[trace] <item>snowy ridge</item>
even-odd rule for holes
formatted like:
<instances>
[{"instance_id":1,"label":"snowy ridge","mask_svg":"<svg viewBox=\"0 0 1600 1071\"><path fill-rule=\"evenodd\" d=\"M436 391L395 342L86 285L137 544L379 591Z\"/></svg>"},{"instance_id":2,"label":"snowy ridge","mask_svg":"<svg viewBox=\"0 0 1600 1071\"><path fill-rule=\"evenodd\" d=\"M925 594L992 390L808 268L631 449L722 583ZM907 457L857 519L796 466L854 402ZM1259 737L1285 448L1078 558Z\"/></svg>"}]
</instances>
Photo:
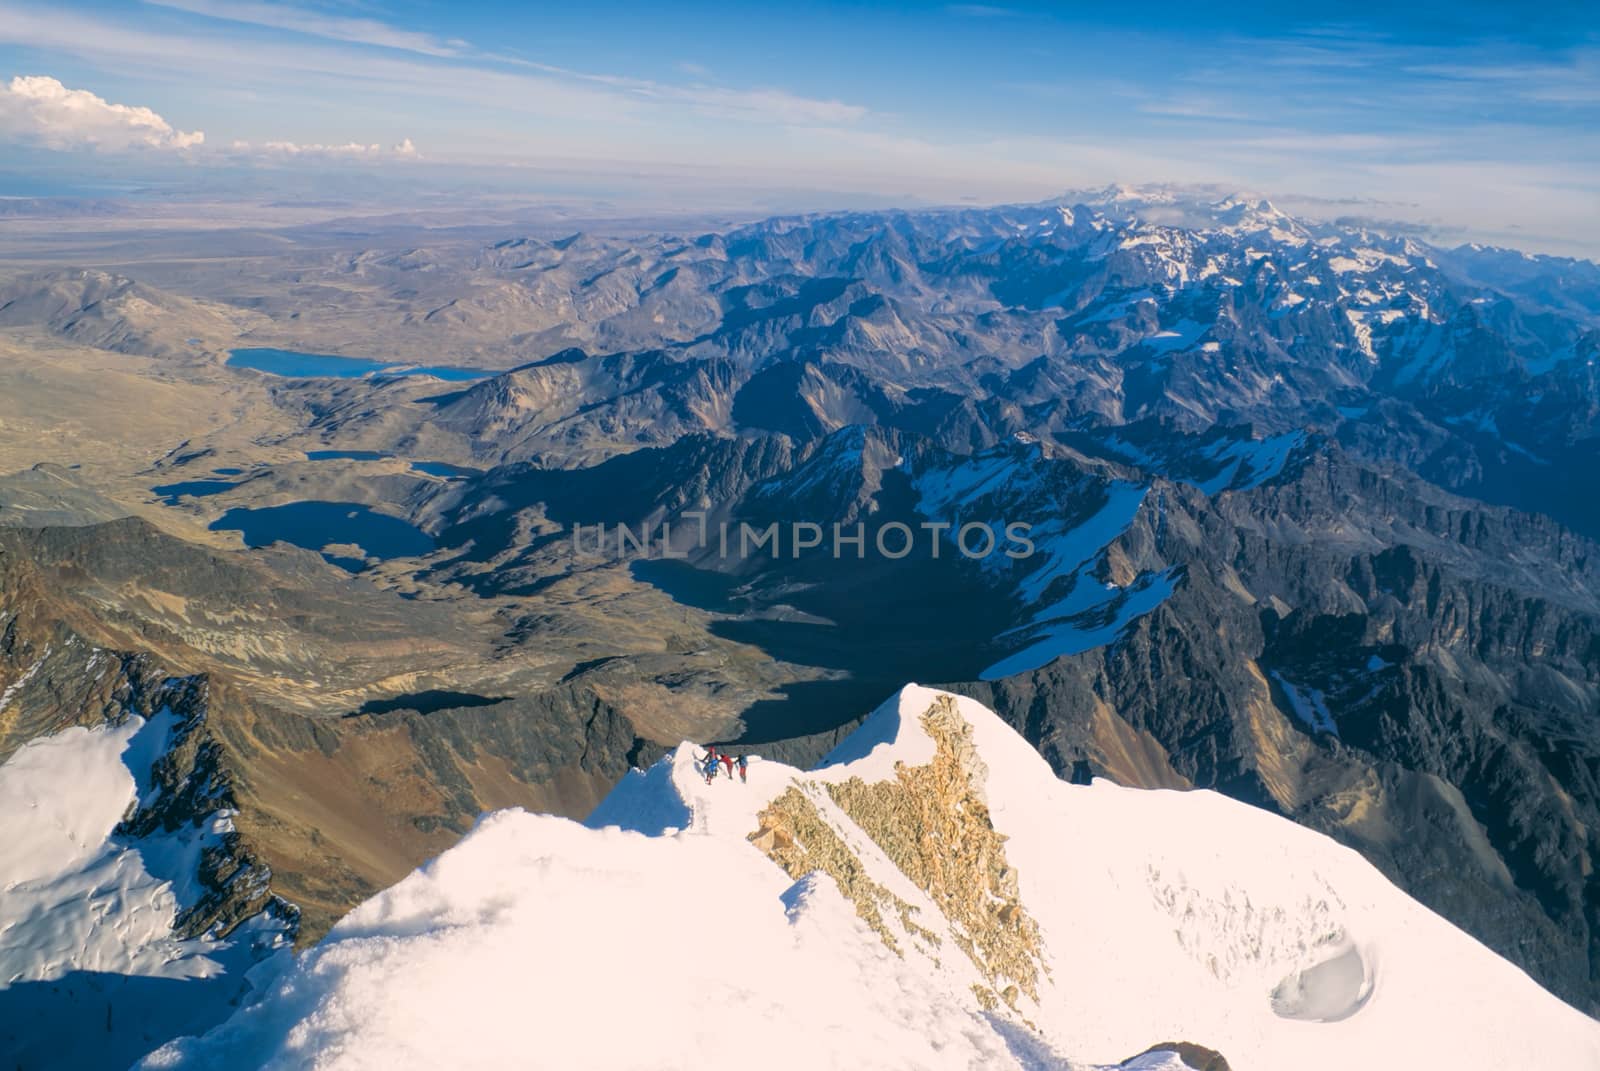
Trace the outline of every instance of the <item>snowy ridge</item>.
<instances>
[{"instance_id":1,"label":"snowy ridge","mask_svg":"<svg viewBox=\"0 0 1600 1071\"><path fill-rule=\"evenodd\" d=\"M961 520L970 517L1028 519L1032 552L1013 563L1000 554L983 560L989 571L1010 570L1019 607L1025 607L1026 619L995 638L1009 652L979 672L982 680L994 680L1038 669L1055 659L1078 654L1115 641L1129 625L1161 606L1183 580L1180 569L1149 570L1120 583L1108 581L1103 565L1107 548L1127 531L1150 495L1151 483L1102 478L1061 479L1050 474L1042 446L1009 444L941 465L913 470L920 514L951 521L943 537L956 544ZM1161 477L1193 486L1208 496L1257 488L1281 475L1295 452L1308 444L1307 434L1297 431L1258 439L1238 428L1218 430L1197 441L1183 440L1176 449L1164 441L1133 442L1114 432L1096 445L1113 459L1141 468L1147 480Z\"/></svg>"},{"instance_id":2,"label":"snowy ridge","mask_svg":"<svg viewBox=\"0 0 1600 1071\"><path fill-rule=\"evenodd\" d=\"M1308 443L1307 433L1296 431L1259 439L1240 434L1240 429L1216 429L1196 444L1186 440L1157 439L1136 443L1115 432L1105 437L1101 445L1114 457L1137 466L1151 476L1160 476L1195 487L1207 496L1214 496L1226 490L1251 490L1282 474L1293 452Z\"/></svg>"},{"instance_id":3,"label":"snowy ridge","mask_svg":"<svg viewBox=\"0 0 1600 1071\"><path fill-rule=\"evenodd\" d=\"M1042 667L1057 658L1078 654L1114 641L1128 625L1157 608L1171 596L1182 574L1178 568L1142 574L1125 589L1096 578L1087 562L1077 570L1070 594L1035 615L1035 620L1004 635L1026 635L1027 645L985 668L980 675L982 680L996 680Z\"/></svg>"},{"instance_id":4,"label":"snowy ridge","mask_svg":"<svg viewBox=\"0 0 1600 1071\"><path fill-rule=\"evenodd\" d=\"M27 743L0 766L0 1007L28 1009L32 988L46 984L71 995L72 1003L46 1003L39 1012L0 1024L1 1050L28 1066L104 1066L128 1060L150 1045L138 1043L143 1030L157 1020L178 1031L216 1022L245 987L244 973L274 949L288 947L281 923L265 915L243 924L225 939L210 933L187 939L174 932L182 911L204 896L197 879L202 853L215 849L231 827L228 812L217 813L199 824L136 838L117 833L120 822L138 806L154 799L150 768L167 749L178 718L165 707L149 720L131 714L121 724L71 729ZM182 1006L172 1007L157 996L156 980L206 982L186 988ZM74 1015L105 1016L105 1026L88 1032Z\"/></svg>"},{"instance_id":5,"label":"snowy ridge","mask_svg":"<svg viewBox=\"0 0 1600 1071\"><path fill-rule=\"evenodd\" d=\"M700 1068L711 1056L781 1068L1183 1068L1171 1053L1134 1058L1156 1042L1186 1040L1221 1052L1236 1071L1447 1067L1454 1069L1600 1067L1600 1026L1548 995L1518 970L1405 896L1356 854L1292 823L1209 792L1162 792L1064 784L1020 737L980 704L910 685L878 710L813 773L753 759L748 783L702 779L692 745L625 779L585 825L511 810L487 816L462 843L354 911L256 1002L202 1038L176 1041L149 1057L145 1067L405 1067ZM946 822L969 822L977 837L942 843ZM994 981L1008 973L1024 980L1001 994Z\"/></svg>"},{"instance_id":6,"label":"snowy ridge","mask_svg":"<svg viewBox=\"0 0 1600 1071\"><path fill-rule=\"evenodd\" d=\"M1143 573L1123 588L1097 579L1097 566L1107 547L1127 531L1148 496L1147 484L1097 479L1074 482L1047 478L1041 446L1032 443L1022 452L1006 446L942 467L924 469L914 476L919 511L925 516L945 518L976 516L1028 519L1032 553L1012 565L1018 605L1036 608L1026 621L996 638L1014 650L980 672L982 679L991 680L1039 668L1058 657L1080 653L1113 641L1129 624L1156 608L1171 595L1180 577L1173 570ZM1246 441L1234 453L1210 459L1223 466L1226 480L1272 476L1276 440L1257 443ZM1005 568L1008 559L998 555L984 560L985 569ZM945 536L954 543L958 530L954 526Z\"/></svg>"},{"instance_id":7,"label":"snowy ridge","mask_svg":"<svg viewBox=\"0 0 1600 1071\"><path fill-rule=\"evenodd\" d=\"M28 743L0 767L0 814L5 815L5 837L0 840L0 884L7 892L0 910L0 928L9 938L0 948L0 984L57 979L74 969L181 978L214 976L224 969L214 956L232 946L206 937L183 941L172 933L176 912L199 895L193 886L199 854L230 828L225 814L202 826L125 844L114 832L125 815L150 789L133 771L147 771L164 750L176 716L164 709L149 721L132 715L122 725L72 729Z\"/></svg>"}]
</instances>

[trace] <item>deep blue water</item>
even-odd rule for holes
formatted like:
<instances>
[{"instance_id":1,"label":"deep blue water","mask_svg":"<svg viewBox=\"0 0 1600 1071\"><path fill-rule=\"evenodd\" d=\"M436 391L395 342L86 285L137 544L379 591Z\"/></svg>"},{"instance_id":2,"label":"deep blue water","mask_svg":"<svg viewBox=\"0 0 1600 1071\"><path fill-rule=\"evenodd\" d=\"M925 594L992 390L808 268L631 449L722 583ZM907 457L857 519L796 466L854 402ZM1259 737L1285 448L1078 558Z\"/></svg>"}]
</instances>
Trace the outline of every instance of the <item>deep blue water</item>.
<instances>
[{"instance_id":1,"label":"deep blue water","mask_svg":"<svg viewBox=\"0 0 1600 1071\"><path fill-rule=\"evenodd\" d=\"M355 450L320 450L320 451L306 451L306 458L313 461L347 459L347 460L372 461L383 460L393 456L383 452Z\"/></svg>"},{"instance_id":2,"label":"deep blue water","mask_svg":"<svg viewBox=\"0 0 1600 1071\"><path fill-rule=\"evenodd\" d=\"M419 366L390 370L390 375L425 375L447 381L464 382L488 378L497 374L497 371L447 366Z\"/></svg>"},{"instance_id":3,"label":"deep blue water","mask_svg":"<svg viewBox=\"0 0 1600 1071\"><path fill-rule=\"evenodd\" d=\"M225 476L237 476L242 474L243 470L239 468L217 468L212 470L215 474Z\"/></svg>"},{"instance_id":4,"label":"deep blue water","mask_svg":"<svg viewBox=\"0 0 1600 1071\"><path fill-rule=\"evenodd\" d=\"M633 577L659 589L680 604L716 613L737 613L746 608L732 597L732 592L741 583L738 578L710 570L698 569L683 561L668 559L638 559L629 563L629 570Z\"/></svg>"},{"instance_id":5,"label":"deep blue water","mask_svg":"<svg viewBox=\"0 0 1600 1071\"><path fill-rule=\"evenodd\" d=\"M447 366L407 366L393 362L265 348L242 348L231 351L227 366L252 369L274 375L299 378L312 377L359 378L376 373L394 376L425 375L449 381L468 381L490 377L494 372L477 369Z\"/></svg>"},{"instance_id":6,"label":"deep blue water","mask_svg":"<svg viewBox=\"0 0 1600 1071\"><path fill-rule=\"evenodd\" d=\"M153 492L164 497L166 505L176 504L182 496L202 497L217 494L233 488L237 484L228 480L195 480L168 484L152 487Z\"/></svg>"},{"instance_id":7,"label":"deep blue water","mask_svg":"<svg viewBox=\"0 0 1600 1071\"><path fill-rule=\"evenodd\" d=\"M457 478L482 475L482 471L474 468L453 465L441 462L423 461L413 461L410 468L431 475L444 478Z\"/></svg>"},{"instance_id":8,"label":"deep blue water","mask_svg":"<svg viewBox=\"0 0 1600 1071\"><path fill-rule=\"evenodd\" d=\"M408 464L414 470L438 477L450 479L482 475L482 470L474 468L433 461L412 461ZM351 450L318 450L306 452L306 457L311 461L336 460L378 461L393 458L392 454L375 451Z\"/></svg>"},{"instance_id":9,"label":"deep blue water","mask_svg":"<svg viewBox=\"0 0 1600 1071\"><path fill-rule=\"evenodd\" d=\"M385 559L421 555L434 549L435 543L427 534L403 520L376 512L363 504L308 501L269 507L231 509L209 526L213 530L240 531L247 546L259 548L280 540L315 552L330 544L357 544L370 556ZM356 559L325 555L332 562L353 570L361 569L363 563Z\"/></svg>"}]
</instances>

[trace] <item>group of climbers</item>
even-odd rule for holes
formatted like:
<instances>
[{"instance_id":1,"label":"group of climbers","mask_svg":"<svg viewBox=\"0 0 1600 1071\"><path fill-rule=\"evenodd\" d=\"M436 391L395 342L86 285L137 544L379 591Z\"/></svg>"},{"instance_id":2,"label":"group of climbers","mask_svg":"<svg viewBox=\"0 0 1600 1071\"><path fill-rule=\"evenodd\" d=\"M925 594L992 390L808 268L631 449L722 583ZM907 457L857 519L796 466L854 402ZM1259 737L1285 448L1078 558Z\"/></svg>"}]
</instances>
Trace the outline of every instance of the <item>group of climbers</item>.
<instances>
[{"instance_id":1,"label":"group of climbers","mask_svg":"<svg viewBox=\"0 0 1600 1071\"><path fill-rule=\"evenodd\" d=\"M748 759L745 755L734 756L725 752L719 752L715 745L708 745L706 755L696 757L708 785L717 777L719 764L729 779L733 778L736 767L739 779L742 784L747 781Z\"/></svg>"}]
</instances>

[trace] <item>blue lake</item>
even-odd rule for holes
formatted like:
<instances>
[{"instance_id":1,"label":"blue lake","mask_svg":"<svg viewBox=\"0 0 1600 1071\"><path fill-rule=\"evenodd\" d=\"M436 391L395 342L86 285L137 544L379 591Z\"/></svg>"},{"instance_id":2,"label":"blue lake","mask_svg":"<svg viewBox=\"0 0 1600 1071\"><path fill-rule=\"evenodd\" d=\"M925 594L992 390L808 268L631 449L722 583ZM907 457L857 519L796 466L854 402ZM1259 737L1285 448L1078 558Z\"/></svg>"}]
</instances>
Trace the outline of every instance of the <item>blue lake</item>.
<instances>
[{"instance_id":1,"label":"blue lake","mask_svg":"<svg viewBox=\"0 0 1600 1071\"><path fill-rule=\"evenodd\" d=\"M411 468L429 475L448 479L482 475L482 470L440 462L422 461L412 461Z\"/></svg>"},{"instance_id":2,"label":"blue lake","mask_svg":"<svg viewBox=\"0 0 1600 1071\"><path fill-rule=\"evenodd\" d=\"M359 378L379 373L391 376L425 375L448 381L468 381L486 378L497 373L492 371L450 366L410 366L394 362L291 351L273 348L243 348L233 350L226 362L228 366L255 370L278 376L298 378Z\"/></svg>"},{"instance_id":3,"label":"blue lake","mask_svg":"<svg viewBox=\"0 0 1600 1071\"><path fill-rule=\"evenodd\" d=\"M269 507L231 509L209 526L213 530L239 531L248 547L261 547L280 541L317 552L331 544L357 544L370 556L382 559L423 555L435 549L434 540L424 532L401 519L376 512L363 504L308 501ZM364 564L358 559L325 554L331 562L358 571Z\"/></svg>"},{"instance_id":4,"label":"blue lake","mask_svg":"<svg viewBox=\"0 0 1600 1071\"><path fill-rule=\"evenodd\" d=\"M408 461L409 467L413 470L444 479L454 479L481 475L484 470L434 461ZM311 461L334 460L376 461L392 459L395 455L376 451L350 450L318 450L306 452L306 457Z\"/></svg>"},{"instance_id":5,"label":"blue lake","mask_svg":"<svg viewBox=\"0 0 1600 1071\"><path fill-rule=\"evenodd\" d=\"M229 490L237 485L231 480L194 480L156 486L152 488L153 492L164 497L166 504L175 505L182 496L202 497L216 494Z\"/></svg>"},{"instance_id":6,"label":"blue lake","mask_svg":"<svg viewBox=\"0 0 1600 1071\"><path fill-rule=\"evenodd\" d=\"M668 559L639 559L630 563L629 570L633 577L658 589L680 604L717 613L738 613L747 607L733 597L733 592L740 584L739 578L709 570L697 569L686 562Z\"/></svg>"},{"instance_id":7,"label":"blue lake","mask_svg":"<svg viewBox=\"0 0 1600 1071\"><path fill-rule=\"evenodd\" d=\"M385 460L393 455L376 451L348 450L320 450L306 452L307 459L314 461L347 459L347 460L370 461Z\"/></svg>"}]
</instances>

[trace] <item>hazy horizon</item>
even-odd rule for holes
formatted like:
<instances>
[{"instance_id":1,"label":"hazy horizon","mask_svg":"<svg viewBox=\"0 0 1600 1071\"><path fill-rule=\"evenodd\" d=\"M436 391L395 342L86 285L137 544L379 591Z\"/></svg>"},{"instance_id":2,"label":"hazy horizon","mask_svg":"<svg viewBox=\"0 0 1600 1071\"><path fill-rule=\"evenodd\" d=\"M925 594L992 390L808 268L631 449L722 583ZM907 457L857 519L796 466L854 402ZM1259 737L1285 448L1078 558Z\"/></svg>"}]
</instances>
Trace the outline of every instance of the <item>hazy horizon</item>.
<instances>
[{"instance_id":1,"label":"hazy horizon","mask_svg":"<svg viewBox=\"0 0 1600 1071\"><path fill-rule=\"evenodd\" d=\"M1104 184L1199 183L1265 194L1293 212L1394 221L1441 237L1595 258L1600 246L1600 20L1583 5L1547 7L1538 18L1477 4L1392 10L1240 4L1202 12L1163 3L1134 12L1034 4L750 5L731 13L710 5L613 4L576 11L531 11L494 3L279 3L272 0L161 0L45 6L0 0L0 195L110 197L177 203L363 199L376 209L584 202L619 214L718 211L755 214L852 207L1025 203Z\"/></svg>"}]
</instances>

